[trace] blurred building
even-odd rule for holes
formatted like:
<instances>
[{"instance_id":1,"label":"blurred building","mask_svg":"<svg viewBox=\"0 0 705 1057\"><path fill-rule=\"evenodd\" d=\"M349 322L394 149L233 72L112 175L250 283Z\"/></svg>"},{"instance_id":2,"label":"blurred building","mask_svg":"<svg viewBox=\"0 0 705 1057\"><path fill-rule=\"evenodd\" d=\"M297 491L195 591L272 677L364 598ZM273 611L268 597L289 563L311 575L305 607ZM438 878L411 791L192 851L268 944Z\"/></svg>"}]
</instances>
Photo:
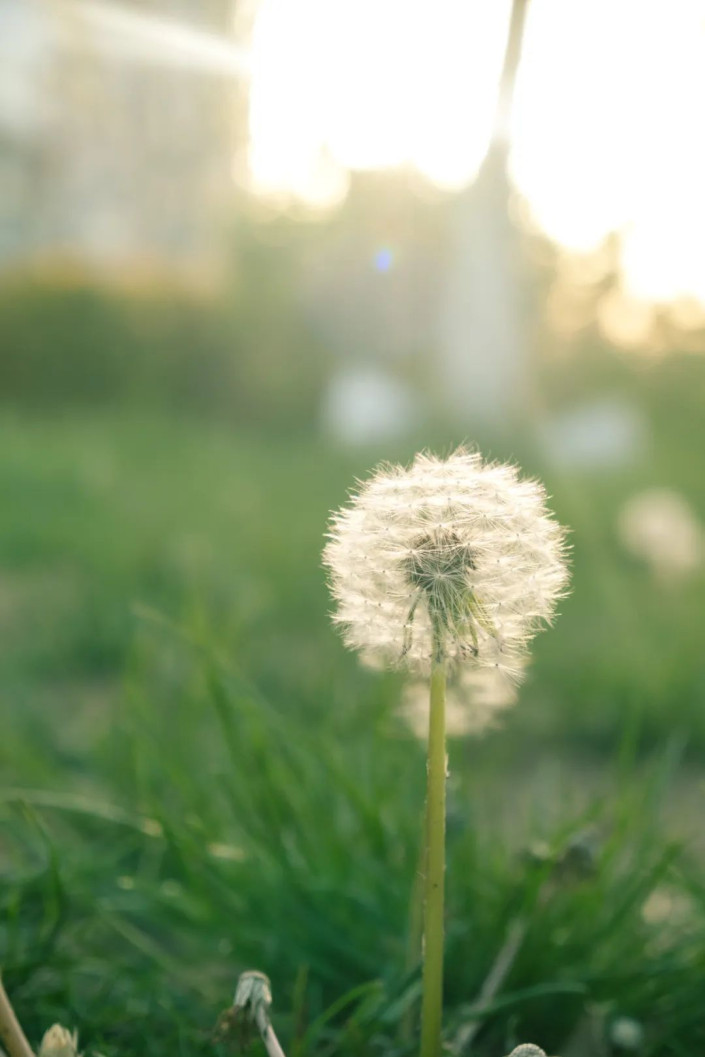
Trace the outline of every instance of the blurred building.
<instances>
[{"instance_id":1,"label":"blurred building","mask_svg":"<svg viewBox=\"0 0 705 1057\"><path fill-rule=\"evenodd\" d=\"M239 56L226 42L232 15L232 0L198 0L176 6L172 0L152 0L147 4L123 4L0 0L0 267L6 268L39 256L65 255L111 270L140 263L210 272L218 269L223 251L222 220L233 197L231 163L237 114L236 91ZM174 22L175 9L184 23Z\"/></svg>"}]
</instances>

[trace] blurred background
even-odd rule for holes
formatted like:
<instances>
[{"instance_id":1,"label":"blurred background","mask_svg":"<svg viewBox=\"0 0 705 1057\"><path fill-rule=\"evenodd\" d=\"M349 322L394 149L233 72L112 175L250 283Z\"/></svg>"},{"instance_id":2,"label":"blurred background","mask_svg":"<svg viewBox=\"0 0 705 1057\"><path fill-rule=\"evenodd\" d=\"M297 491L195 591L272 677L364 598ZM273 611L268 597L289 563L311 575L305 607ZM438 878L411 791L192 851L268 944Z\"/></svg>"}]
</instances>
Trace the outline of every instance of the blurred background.
<instances>
[{"instance_id":1,"label":"blurred background","mask_svg":"<svg viewBox=\"0 0 705 1057\"><path fill-rule=\"evenodd\" d=\"M642 4L634 0L436 0L0 0L0 686L6 870L12 907L29 900L33 940L19 929L7 958L28 1011L67 1008L95 1027L106 1054L117 1044L111 1004L153 1014L153 988L166 1021L175 1014L164 992L211 1002L229 973L249 960L274 973L295 1008L312 977L311 1008L393 964L400 966L424 769L398 676L365 673L332 631L320 554L328 513L377 462L468 443L544 479L558 517L572 529L574 584L555 629L541 636L518 705L480 739L471 720L453 730L451 827L488 826L500 860L601 802L608 816L624 817L623 778L669 760L660 807L666 832L700 855L705 703L703 624L705 481L705 160L700 133L705 85L705 3ZM475 923L469 963L460 920L450 942L466 969L453 986L466 1001L477 988L498 936ZM67 989L65 965L91 963L103 928L113 967L124 956L136 988L100 969ZM561 1044L583 1015L578 999L572 1021L521 1010ZM367 880L343 901L351 845L361 839ZM209 888L193 861L207 845L224 875ZM312 850L309 826L337 795L342 805ZM366 951L348 948L340 933L368 928ZM196 985L175 950L183 941L199 971ZM630 999L639 1018L654 999L644 991ZM668 1019L648 1053L688 1053L663 1047ZM505 1020L489 1037L496 1047L510 1040ZM70 913L50 885L76 892ZM518 970L536 984L537 957Z\"/></svg>"}]
</instances>

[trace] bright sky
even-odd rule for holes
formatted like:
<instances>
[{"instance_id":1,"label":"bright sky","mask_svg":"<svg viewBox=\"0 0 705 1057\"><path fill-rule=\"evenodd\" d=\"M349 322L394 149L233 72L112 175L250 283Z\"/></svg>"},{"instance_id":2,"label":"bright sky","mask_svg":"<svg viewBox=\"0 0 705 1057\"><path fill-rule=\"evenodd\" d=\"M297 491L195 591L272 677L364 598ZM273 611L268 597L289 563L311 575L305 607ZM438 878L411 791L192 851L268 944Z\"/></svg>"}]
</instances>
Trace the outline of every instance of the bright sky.
<instances>
[{"instance_id":1,"label":"bright sky","mask_svg":"<svg viewBox=\"0 0 705 1057\"><path fill-rule=\"evenodd\" d=\"M530 0L512 131L511 173L538 227L569 249L588 252L614 230L621 233L625 287L634 297L666 301L690 294L705 303L705 144L702 135L705 94L705 0ZM486 151L511 0L281 0L260 0L253 35L249 165L254 186L262 192L291 194L315 205L332 205L345 195L349 170L412 165L439 187L454 191L470 183Z\"/></svg>"}]
</instances>

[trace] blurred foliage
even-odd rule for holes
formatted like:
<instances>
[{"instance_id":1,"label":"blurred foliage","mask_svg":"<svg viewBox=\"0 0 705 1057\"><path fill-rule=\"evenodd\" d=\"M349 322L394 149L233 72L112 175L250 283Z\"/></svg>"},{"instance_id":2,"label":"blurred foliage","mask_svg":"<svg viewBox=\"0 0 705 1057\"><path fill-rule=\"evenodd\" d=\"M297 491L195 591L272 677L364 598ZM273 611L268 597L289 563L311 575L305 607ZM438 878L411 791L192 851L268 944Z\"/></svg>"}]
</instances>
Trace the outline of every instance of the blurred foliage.
<instances>
[{"instance_id":1,"label":"blurred foliage","mask_svg":"<svg viewBox=\"0 0 705 1057\"><path fill-rule=\"evenodd\" d=\"M355 475L364 475L381 455L408 459L415 445L345 454L306 437L284 443L273 435L234 433L222 424L161 418L134 412L33 420L6 415L0 422L0 503L4 512L0 543L0 684L17 704L12 726L40 718L74 707L87 717L101 714L100 700L112 697L129 656L135 625L134 606L151 607L175 617L196 608L218 620L228 649L272 699L307 709L330 694L332 684L345 688L349 708L363 691L357 659L344 651L330 629L320 550L328 511L339 505ZM491 454L512 457L546 481L558 517L571 528L573 587L554 629L536 639L535 660L508 728L527 746L572 745L608 752L628 722L646 747L658 746L676 729L696 754L705 742L705 661L701 647L703 570L671 585L656 582L649 568L622 550L616 523L625 498L646 487L667 485L680 490L705 522L705 496L691 451L703 427L686 402L671 424L654 416L653 448L645 462L611 471L566 470L552 464L524 437L494 443ZM81 736L76 722L71 737Z\"/></svg>"},{"instance_id":2,"label":"blurred foliage","mask_svg":"<svg viewBox=\"0 0 705 1057\"><path fill-rule=\"evenodd\" d=\"M307 430L318 409L323 376L321 347L294 302L296 292L283 255L276 255L259 241L242 239L236 276L217 289L200 291L196 283L142 269L118 282L101 279L76 264L65 262L8 274L0 285L0 398L4 404L32 410L124 405L214 416L277 431Z\"/></svg>"}]
</instances>

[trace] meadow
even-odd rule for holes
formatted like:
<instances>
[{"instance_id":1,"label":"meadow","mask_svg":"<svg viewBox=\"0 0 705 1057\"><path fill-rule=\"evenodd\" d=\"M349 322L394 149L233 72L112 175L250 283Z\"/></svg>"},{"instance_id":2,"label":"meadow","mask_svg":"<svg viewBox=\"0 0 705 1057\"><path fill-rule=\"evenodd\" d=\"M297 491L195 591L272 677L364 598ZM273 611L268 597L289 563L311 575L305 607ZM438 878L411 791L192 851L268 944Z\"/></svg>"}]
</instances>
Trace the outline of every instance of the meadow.
<instances>
[{"instance_id":1,"label":"meadow","mask_svg":"<svg viewBox=\"0 0 705 1057\"><path fill-rule=\"evenodd\" d=\"M419 989L418 925L414 913L424 789L424 750L399 717L401 678L363 670L334 633L320 555L328 512L342 502L351 483L382 457L408 459L418 444L344 454L304 433L287 436L231 428L226 421L119 408L43 413L5 409L0 416L0 598L2 957L4 982L32 1041L54 1020L79 1029L82 1049L108 1056L214 1053L213 1027L243 969L257 967L272 978L275 1025L289 1057L413 1053ZM531 675L501 729L450 743L446 1032L454 1052L499 1057L524 1040L566 1057L635 1052L650 1057L691 1057L704 1051L705 893L699 825L705 741L705 666L702 649L702 574L665 587L619 545L616 519L625 497L651 485L676 487L705 518L701 460L692 456L703 439L701 369L688 365L634 382L653 430L646 459L611 472L561 469L523 435L492 441L491 454L515 459L545 480L558 518L571 527L573 586L555 628L538 637ZM501 987L481 992L499 953L513 949Z\"/></svg>"}]
</instances>

